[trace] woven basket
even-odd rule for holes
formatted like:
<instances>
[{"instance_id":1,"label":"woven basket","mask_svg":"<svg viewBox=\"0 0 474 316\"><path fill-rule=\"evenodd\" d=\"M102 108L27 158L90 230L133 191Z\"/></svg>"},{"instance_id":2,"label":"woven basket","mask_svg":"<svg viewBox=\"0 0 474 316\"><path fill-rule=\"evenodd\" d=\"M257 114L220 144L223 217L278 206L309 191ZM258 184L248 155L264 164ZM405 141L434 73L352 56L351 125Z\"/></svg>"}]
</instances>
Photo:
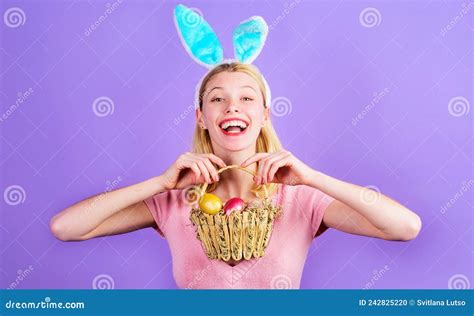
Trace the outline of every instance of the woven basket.
<instances>
[{"instance_id":1,"label":"woven basket","mask_svg":"<svg viewBox=\"0 0 474 316\"><path fill-rule=\"evenodd\" d=\"M196 228L196 236L201 242L204 251L209 258L227 261L231 259L236 260L258 258L263 256L268 245L272 232L274 221L281 215L282 211L281 207L273 204L268 196L268 193L264 185L264 193L263 197L257 195L261 203L246 204L245 208L241 211L233 211L230 215L226 215L223 210L214 215L210 215L201 211L198 206L191 209L190 220ZM237 168L254 175L256 175L251 171L236 165L231 165L218 170L219 174L224 171L233 168ZM207 182L201 186L199 193L201 197L207 191Z\"/></svg>"}]
</instances>

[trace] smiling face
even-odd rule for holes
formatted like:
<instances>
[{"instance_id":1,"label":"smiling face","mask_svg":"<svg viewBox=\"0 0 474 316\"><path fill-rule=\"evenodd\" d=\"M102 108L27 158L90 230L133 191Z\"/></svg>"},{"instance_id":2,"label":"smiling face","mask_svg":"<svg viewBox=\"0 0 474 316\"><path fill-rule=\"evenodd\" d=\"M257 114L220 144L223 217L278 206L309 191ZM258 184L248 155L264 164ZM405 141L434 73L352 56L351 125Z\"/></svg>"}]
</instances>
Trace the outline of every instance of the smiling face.
<instances>
[{"instance_id":1,"label":"smiling face","mask_svg":"<svg viewBox=\"0 0 474 316\"><path fill-rule=\"evenodd\" d=\"M218 148L228 151L240 151L251 147L255 148L258 135L265 123L268 119L269 111L264 105L264 97L257 81L247 73L238 71L232 72L226 70L215 75L207 82L202 95L202 107L196 111L198 124L208 130L211 141L214 149Z\"/></svg>"}]
</instances>

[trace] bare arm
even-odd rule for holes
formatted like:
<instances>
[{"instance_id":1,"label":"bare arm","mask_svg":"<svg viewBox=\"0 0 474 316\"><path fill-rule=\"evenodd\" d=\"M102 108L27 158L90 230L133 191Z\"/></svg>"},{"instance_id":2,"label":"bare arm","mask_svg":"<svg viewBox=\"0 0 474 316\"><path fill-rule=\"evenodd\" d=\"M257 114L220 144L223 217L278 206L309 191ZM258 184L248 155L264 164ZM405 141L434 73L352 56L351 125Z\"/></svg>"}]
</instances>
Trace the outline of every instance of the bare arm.
<instances>
[{"instance_id":1,"label":"bare arm","mask_svg":"<svg viewBox=\"0 0 474 316\"><path fill-rule=\"evenodd\" d=\"M313 171L310 176L309 185L323 191L337 199L328 206L325 212L323 220L324 225L344 232L378 238L388 240L406 241L414 239L420 231L422 223L420 217L412 211L381 193L369 192L367 188L362 187L336 179L319 172Z\"/></svg>"},{"instance_id":2,"label":"bare arm","mask_svg":"<svg viewBox=\"0 0 474 316\"><path fill-rule=\"evenodd\" d=\"M225 167L224 161L212 154L201 154L185 153L178 158L164 174L133 185L97 195L79 202L67 208L53 217L50 222L51 231L59 239L65 241L79 241L101 236L120 234L148 227L156 227L155 221L144 200L156 194L173 189L182 189L192 184L217 181L217 171L213 163Z\"/></svg>"},{"instance_id":3,"label":"bare arm","mask_svg":"<svg viewBox=\"0 0 474 316\"><path fill-rule=\"evenodd\" d=\"M420 217L415 213L387 196L364 187L342 181L312 169L294 156L291 152L284 150L271 153L257 153L242 163L243 168L258 161L258 170L255 180L257 184L273 183L283 183L291 185L307 185L320 190L336 199L330 203L325 212L322 224L316 235L320 235L324 230L330 227L349 233L391 240L409 241L415 238L421 229L422 223Z\"/></svg>"},{"instance_id":4,"label":"bare arm","mask_svg":"<svg viewBox=\"0 0 474 316\"><path fill-rule=\"evenodd\" d=\"M143 200L158 193L166 191L162 176L158 176L142 182L112 191L99 194L79 202L67 208L53 217L50 223L51 229L56 238L65 241L84 240L99 236L119 234L143 228L156 226L154 220Z\"/></svg>"}]
</instances>

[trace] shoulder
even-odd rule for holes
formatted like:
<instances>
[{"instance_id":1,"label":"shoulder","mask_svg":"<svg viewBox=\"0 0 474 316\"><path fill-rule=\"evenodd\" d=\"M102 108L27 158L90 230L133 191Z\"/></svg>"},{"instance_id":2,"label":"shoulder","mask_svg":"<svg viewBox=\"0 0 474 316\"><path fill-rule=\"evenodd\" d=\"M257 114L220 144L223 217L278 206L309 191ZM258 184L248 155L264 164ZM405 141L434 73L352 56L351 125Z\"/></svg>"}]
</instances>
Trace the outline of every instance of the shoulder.
<instances>
[{"instance_id":1,"label":"shoulder","mask_svg":"<svg viewBox=\"0 0 474 316\"><path fill-rule=\"evenodd\" d=\"M291 220L302 222L301 227L306 227L308 235L312 238L322 233L325 229L323 223L323 217L328 205L335 199L320 190L309 186L301 185L296 186L282 185L279 189L279 203L285 209L291 212L286 212L286 216Z\"/></svg>"},{"instance_id":2,"label":"shoulder","mask_svg":"<svg viewBox=\"0 0 474 316\"><path fill-rule=\"evenodd\" d=\"M290 200L295 199L303 201L308 201L317 202L322 201L329 202L335 199L320 190L309 186L303 185L292 186L286 185L282 185L278 190L281 203L282 202L286 202Z\"/></svg>"},{"instance_id":3,"label":"shoulder","mask_svg":"<svg viewBox=\"0 0 474 316\"><path fill-rule=\"evenodd\" d=\"M321 218L327 208L335 199L331 196L318 189L309 186L301 185L296 186L282 185L279 191L279 203L282 205L286 205L291 206L291 208L299 210L311 217Z\"/></svg>"},{"instance_id":4,"label":"shoulder","mask_svg":"<svg viewBox=\"0 0 474 316\"><path fill-rule=\"evenodd\" d=\"M154 195L149 198L157 201L161 203L170 203L177 204L182 205L180 204L185 204L186 201L193 198L192 195L192 191L190 194L189 191L183 190L169 190L167 191L161 192Z\"/></svg>"},{"instance_id":5,"label":"shoulder","mask_svg":"<svg viewBox=\"0 0 474 316\"><path fill-rule=\"evenodd\" d=\"M300 185L298 186L282 186L281 190L281 195L282 199L281 203L289 206L299 214L304 214L304 218L308 219L310 233L313 238L322 234L327 228L322 221L327 207L336 199L331 196L318 189L308 186Z\"/></svg>"},{"instance_id":6,"label":"shoulder","mask_svg":"<svg viewBox=\"0 0 474 316\"><path fill-rule=\"evenodd\" d=\"M183 209L189 206L191 204L187 204L186 196L186 192L182 190L171 190L155 194L144 200L145 203L153 217L157 225L156 229L163 238L167 233L166 223L172 214L178 214L177 210Z\"/></svg>"},{"instance_id":7,"label":"shoulder","mask_svg":"<svg viewBox=\"0 0 474 316\"><path fill-rule=\"evenodd\" d=\"M166 212L170 207L175 208L185 207L190 205L193 201L192 202L193 197L190 193L184 190L170 190L168 191L160 192L146 199L145 202L150 209L151 210L158 210L162 212Z\"/></svg>"}]
</instances>

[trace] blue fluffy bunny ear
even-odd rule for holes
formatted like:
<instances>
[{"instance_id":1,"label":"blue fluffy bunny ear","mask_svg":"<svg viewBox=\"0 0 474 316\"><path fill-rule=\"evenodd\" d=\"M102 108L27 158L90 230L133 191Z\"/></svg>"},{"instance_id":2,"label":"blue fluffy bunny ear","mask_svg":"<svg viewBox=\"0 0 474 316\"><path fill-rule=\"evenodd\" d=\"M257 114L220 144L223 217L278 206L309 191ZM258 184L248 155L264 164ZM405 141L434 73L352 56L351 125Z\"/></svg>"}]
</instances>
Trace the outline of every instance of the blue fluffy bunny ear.
<instances>
[{"instance_id":1,"label":"blue fluffy bunny ear","mask_svg":"<svg viewBox=\"0 0 474 316\"><path fill-rule=\"evenodd\" d=\"M233 36L233 41L235 56L237 60L243 63L252 63L260 53L266 40L268 32L268 26L263 18L259 16L254 16L240 23L234 31Z\"/></svg>"},{"instance_id":2,"label":"blue fluffy bunny ear","mask_svg":"<svg viewBox=\"0 0 474 316\"><path fill-rule=\"evenodd\" d=\"M182 42L187 51L196 62L204 66L209 68L222 62L223 58L223 49L216 34L209 24L204 19L202 15L194 10L180 4L175 7L174 14L174 21Z\"/></svg>"}]
</instances>

